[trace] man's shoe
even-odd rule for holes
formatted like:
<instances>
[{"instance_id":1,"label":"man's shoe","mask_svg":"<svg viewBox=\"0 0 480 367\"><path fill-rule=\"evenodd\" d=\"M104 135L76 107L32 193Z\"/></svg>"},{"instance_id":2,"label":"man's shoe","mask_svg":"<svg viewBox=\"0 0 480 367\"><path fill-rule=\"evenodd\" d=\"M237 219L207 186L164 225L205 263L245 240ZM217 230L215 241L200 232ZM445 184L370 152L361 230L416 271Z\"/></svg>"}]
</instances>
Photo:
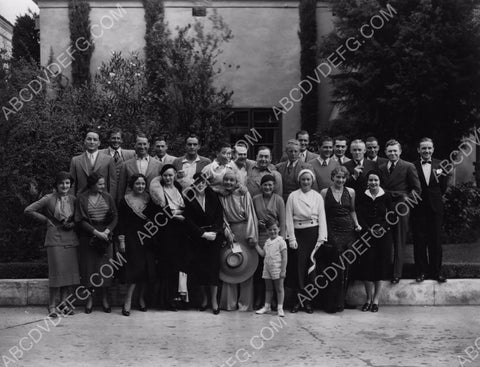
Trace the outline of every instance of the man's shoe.
<instances>
[{"instance_id":1,"label":"man's shoe","mask_svg":"<svg viewBox=\"0 0 480 367\"><path fill-rule=\"evenodd\" d=\"M400 280L400 279L399 277L395 277L391 279L391 283L394 284L398 284Z\"/></svg>"},{"instance_id":2,"label":"man's shoe","mask_svg":"<svg viewBox=\"0 0 480 367\"><path fill-rule=\"evenodd\" d=\"M305 312L309 314L312 314L313 313L313 309L311 305L309 303L305 305Z\"/></svg>"},{"instance_id":3,"label":"man's shoe","mask_svg":"<svg viewBox=\"0 0 480 367\"><path fill-rule=\"evenodd\" d=\"M420 283L424 281L425 279L425 274L423 273L421 273L417 276L416 281L418 283Z\"/></svg>"},{"instance_id":4,"label":"man's shoe","mask_svg":"<svg viewBox=\"0 0 480 367\"><path fill-rule=\"evenodd\" d=\"M441 275L440 274L437 278L437 280L439 283L443 283L447 282L447 278L445 276Z\"/></svg>"}]
</instances>

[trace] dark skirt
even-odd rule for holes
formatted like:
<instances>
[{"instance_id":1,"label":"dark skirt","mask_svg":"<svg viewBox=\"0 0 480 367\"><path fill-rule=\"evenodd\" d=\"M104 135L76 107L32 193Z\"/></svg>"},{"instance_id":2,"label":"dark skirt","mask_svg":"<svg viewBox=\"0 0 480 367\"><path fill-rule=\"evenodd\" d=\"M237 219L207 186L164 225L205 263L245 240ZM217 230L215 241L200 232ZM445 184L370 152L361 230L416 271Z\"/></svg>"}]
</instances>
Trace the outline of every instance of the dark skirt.
<instances>
[{"instance_id":1,"label":"dark skirt","mask_svg":"<svg viewBox=\"0 0 480 367\"><path fill-rule=\"evenodd\" d=\"M90 241L93 236L84 233L80 236L79 257L79 264L81 285L88 288L91 287L107 287L111 286L114 275L115 269L111 262L113 255L113 246L111 243L106 250L105 254L100 254L90 245ZM106 228L102 225L94 225L95 229L102 231Z\"/></svg>"},{"instance_id":2,"label":"dark skirt","mask_svg":"<svg viewBox=\"0 0 480 367\"><path fill-rule=\"evenodd\" d=\"M392 264L391 260L392 256L392 236L391 231L387 231L381 238L376 238L371 235L369 242L371 246L367 251L362 254L355 265L355 273L354 275L355 279L363 281L371 281L390 280L392 272Z\"/></svg>"},{"instance_id":3,"label":"dark skirt","mask_svg":"<svg viewBox=\"0 0 480 367\"><path fill-rule=\"evenodd\" d=\"M75 285L80 283L79 265L78 260L77 247L55 246L49 246L47 249L49 276L49 287L59 287Z\"/></svg>"},{"instance_id":4,"label":"dark skirt","mask_svg":"<svg viewBox=\"0 0 480 367\"><path fill-rule=\"evenodd\" d=\"M220 281L219 279L220 265L220 251L223 240L218 234L215 241L208 241L204 239L197 240L193 240L192 247L192 251L193 255L191 265L191 272L189 273L189 277L194 285L203 286L218 286Z\"/></svg>"},{"instance_id":5,"label":"dark skirt","mask_svg":"<svg viewBox=\"0 0 480 367\"><path fill-rule=\"evenodd\" d=\"M156 279L156 268L154 252L152 246L149 244L142 245L137 239L130 240L127 236L126 241L126 260L124 276L124 281L129 284L136 283L153 283Z\"/></svg>"}]
</instances>

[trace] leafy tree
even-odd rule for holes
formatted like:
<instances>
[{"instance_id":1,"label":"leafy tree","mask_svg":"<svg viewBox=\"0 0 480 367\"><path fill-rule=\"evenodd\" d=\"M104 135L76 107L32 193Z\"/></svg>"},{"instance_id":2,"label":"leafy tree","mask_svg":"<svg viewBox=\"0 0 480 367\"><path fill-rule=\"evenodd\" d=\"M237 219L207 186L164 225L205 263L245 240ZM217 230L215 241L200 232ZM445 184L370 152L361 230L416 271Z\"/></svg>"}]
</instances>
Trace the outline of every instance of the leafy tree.
<instances>
[{"instance_id":1,"label":"leafy tree","mask_svg":"<svg viewBox=\"0 0 480 367\"><path fill-rule=\"evenodd\" d=\"M77 52L75 56L72 60L71 73L72 71L72 81L74 86L81 86L82 84L89 83L91 79L90 70L90 65L91 57L93 53L94 47L91 35L89 13L90 15L90 6L87 0L70 0L68 5L69 11L69 17L70 39L72 49L76 49ZM77 40L83 40L81 47L77 47Z\"/></svg>"},{"instance_id":2,"label":"leafy tree","mask_svg":"<svg viewBox=\"0 0 480 367\"><path fill-rule=\"evenodd\" d=\"M301 50L300 60L301 78L303 81L309 75L314 75L314 71L317 65L316 57L317 47L316 49L317 39L316 6L316 0L301 0L299 5L300 27L299 34ZM313 82L311 91L307 94L303 93L303 97L301 101L301 124L302 128L312 133L316 131L318 118L318 86Z\"/></svg>"},{"instance_id":3,"label":"leafy tree","mask_svg":"<svg viewBox=\"0 0 480 367\"><path fill-rule=\"evenodd\" d=\"M332 128L333 133L343 132L351 136L364 136L373 134L383 141L394 137L409 145L406 154L413 158L417 139L427 135L434 139L438 156L446 156L456 148L461 138L468 133L479 117L480 69L480 35L478 18L475 11L475 2L471 0L393 0L388 2L396 11L382 28L375 30L373 38L365 39L359 33L359 29L381 10L387 11L387 0L340 0L332 8L336 15L335 30L323 40L319 48L321 57L325 57L352 36L361 43L358 50L347 52L339 74L333 76L334 98L340 101L342 109L341 118Z\"/></svg>"},{"instance_id":4,"label":"leafy tree","mask_svg":"<svg viewBox=\"0 0 480 367\"><path fill-rule=\"evenodd\" d=\"M35 20L36 14L29 10L29 13L17 17L13 28L12 41L12 56L13 60L18 61L23 58L24 59L36 62L38 65L40 62L40 46L39 31L35 29Z\"/></svg>"}]
</instances>

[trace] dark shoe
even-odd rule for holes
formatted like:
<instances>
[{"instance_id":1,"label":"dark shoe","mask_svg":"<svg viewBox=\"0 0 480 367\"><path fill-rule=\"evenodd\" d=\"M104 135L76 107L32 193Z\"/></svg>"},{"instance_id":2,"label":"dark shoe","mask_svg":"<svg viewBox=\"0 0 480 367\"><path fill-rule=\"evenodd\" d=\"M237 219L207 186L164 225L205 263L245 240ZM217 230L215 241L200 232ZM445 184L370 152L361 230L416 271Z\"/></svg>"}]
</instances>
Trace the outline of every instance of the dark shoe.
<instances>
[{"instance_id":1,"label":"dark shoe","mask_svg":"<svg viewBox=\"0 0 480 367\"><path fill-rule=\"evenodd\" d=\"M48 313L48 317L55 318L59 317L58 316L58 314L55 307L48 307L47 309Z\"/></svg>"},{"instance_id":2,"label":"dark shoe","mask_svg":"<svg viewBox=\"0 0 480 367\"><path fill-rule=\"evenodd\" d=\"M355 309L357 308L356 305L351 304L347 303L345 303L344 308L345 309Z\"/></svg>"},{"instance_id":3,"label":"dark shoe","mask_svg":"<svg viewBox=\"0 0 480 367\"><path fill-rule=\"evenodd\" d=\"M425 279L425 275L426 274L422 273L418 275L416 279L416 282L419 283L423 282Z\"/></svg>"},{"instance_id":4,"label":"dark shoe","mask_svg":"<svg viewBox=\"0 0 480 367\"><path fill-rule=\"evenodd\" d=\"M306 304L305 307L305 312L308 314L312 314L314 312L312 306L310 304Z\"/></svg>"},{"instance_id":5,"label":"dark shoe","mask_svg":"<svg viewBox=\"0 0 480 367\"><path fill-rule=\"evenodd\" d=\"M93 310L93 307L85 307L85 314L91 314Z\"/></svg>"},{"instance_id":6,"label":"dark shoe","mask_svg":"<svg viewBox=\"0 0 480 367\"><path fill-rule=\"evenodd\" d=\"M176 312L178 310L177 307L176 303L174 302L172 302L167 308L167 310L174 312Z\"/></svg>"},{"instance_id":7,"label":"dark shoe","mask_svg":"<svg viewBox=\"0 0 480 367\"><path fill-rule=\"evenodd\" d=\"M439 283L443 283L447 282L447 278L445 276L441 275L440 274L437 278L437 280Z\"/></svg>"},{"instance_id":8,"label":"dark shoe","mask_svg":"<svg viewBox=\"0 0 480 367\"><path fill-rule=\"evenodd\" d=\"M127 316L127 317L130 316L130 311L128 311L124 308L126 307L124 305L122 308L122 315Z\"/></svg>"},{"instance_id":9,"label":"dark shoe","mask_svg":"<svg viewBox=\"0 0 480 367\"><path fill-rule=\"evenodd\" d=\"M391 283L394 284L398 284L400 280L400 279L399 277L395 277L391 279Z\"/></svg>"},{"instance_id":10,"label":"dark shoe","mask_svg":"<svg viewBox=\"0 0 480 367\"><path fill-rule=\"evenodd\" d=\"M73 316L75 313L72 308L68 307L65 307L62 311L65 316Z\"/></svg>"},{"instance_id":11,"label":"dark shoe","mask_svg":"<svg viewBox=\"0 0 480 367\"><path fill-rule=\"evenodd\" d=\"M108 307L102 306L103 311L106 313L111 313L111 308L109 305Z\"/></svg>"},{"instance_id":12,"label":"dark shoe","mask_svg":"<svg viewBox=\"0 0 480 367\"><path fill-rule=\"evenodd\" d=\"M299 311L300 307L300 305L299 304L295 304L290 311L292 313L297 313Z\"/></svg>"},{"instance_id":13,"label":"dark shoe","mask_svg":"<svg viewBox=\"0 0 480 367\"><path fill-rule=\"evenodd\" d=\"M139 311L143 312L147 312L147 307L145 306L139 306Z\"/></svg>"},{"instance_id":14,"label":"dark shoe","mask_svg":"<svg viewBox=\"0 0 480 367\"><path fill-rule=\"evenodd\" d=\"M215 309L215 307L212 311L212 312L214 315L218 315L220 313L220 309L218 308Z\"/></svg>"},{"instance_id":15,"label":"dark shoe","mask_svg":"<svg viewBox=\"0 0 480 367\"><path fill-rule=\"evenodd\" d=\"M378 312L379 309L378 304L372 304L371 307L370 311L374 313Z\"/></svg>"},{"instance_id":16,"label":"dark shoe","mask_svg":"<svg viewBox=\"0 0 480 367\"><path fill-rule=\"evenodd\" d=\"M371 310L372 304L370 303L366 303L362 306L361 310L362 312L366 312Z\"/></svg>"},{"instance_id":17,"label":"dark shoe","mask_svg":"<svg viewBox=\"0 0 480 367\"><path fill-rule=\"evenodd\" d=\"M207 309L207 305L203 306L201 306L199 307L199 311L203 312L204 311Z\"/></svg>"}]
</instances>

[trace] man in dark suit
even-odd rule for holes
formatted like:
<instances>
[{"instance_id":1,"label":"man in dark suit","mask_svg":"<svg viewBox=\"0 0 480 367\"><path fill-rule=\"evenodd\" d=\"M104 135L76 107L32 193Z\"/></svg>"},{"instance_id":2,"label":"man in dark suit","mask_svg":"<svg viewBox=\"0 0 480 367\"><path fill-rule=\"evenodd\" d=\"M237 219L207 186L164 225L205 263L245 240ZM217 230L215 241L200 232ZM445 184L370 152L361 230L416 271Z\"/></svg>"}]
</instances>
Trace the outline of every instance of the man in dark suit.
<instances>
[{"instance_id":1,"label":"man in dark suit","mask_svg":"<svg viewBox=\"0 0 480 367\"><path fill-rule=\"evenodd\" d=\"M146 178L146 191L148 192L149 185L152 179L160 175L160 171L163 166L161 162L148 155L149 147L150 147L148 139L144 134L137 134L135 146L135 150L136 156L127 161L122 164L120 171L118 188L117 203L123 198L125 194L131 191L130 187L128 187L128 183L132 175L142 173Z\"/></svg>"},{"instance_id":2,"label":"man in dark suit","mask_svg":"<svg viewBox=\"0 0 480 367\"><path fill-rule=\"evenodd\" d=\"M319 157L319 155L315 153L309 151L308 149L310 141L309 140L309 134L306 130L301 130L296 133L295 138L299 143L300 144L299 159L302 162L306 163L314 159ZM288 155L284 154L281 159L280 162L286 162L288 159Z\"/></svg>"},{"instance_id":3,"label":"man in dark suit","mask_svg":"<svg viewBox=\"0 0 480 367\"><path fill-rule=\"evenodd\" d=\"M367 189L367 178L366 176L370 171L378 169L377 164L370 160L365 159L365 155L366 149L365 143L360 139L356 139L351 142L350 147L350 152L352 156L352 160L348 161L344 165L350 173L350 178L346 181L346 186L353 188L356 191L357 195L363 192Z\"/></svg>"},{"instance_id":4,"label":"man in dark suit","mask_svg":"<svg viewBox=\"0 0 480 367\"><path fill-rule=\"evenodd\" d=\"M441 229L443 218L443 204L442 197L447 188L448 179L448 175L444 174L440 164L440 160L431 158L434 151L434 144L431 138L422 138L419 143L417 150L420 155L420 159L414 162L419 175L422 190L420 203L412 209L412 225L414 245L414 256L416 268L418 273L416 281L421 282L424 280L427 273L439 282L446 282L446 278L441 274L442 258Z\"/></svg>"},{"instance_id":5,"label":"man in dark suit","mask_svg":"<svg viewBox=\"0 0 480 367\"><path fill-rule=\"evenodd\" d=\"M153 158L158 160L163 164L173 164L174 161L177 157L167 154L168 146L167 142L165 138L159 138L154 141L154 146L155 154Z\"/></svg>"},{"instance_id":6,"label":"man in dark suit","mask_svg":"<svg viewBox=\"0 0 480 367\"><path fill-rule=\"evenodd\" d=\"M303 169L309 169L313 171L313 167L309 163L301 162L299 159L300 145L297 139L292 139L287 142L285 152L288 158L287 162L281 162L276 165L277 170L282 177L282 183L283 191L282 195L285 202L287 201L289 194L299 188L298 173Z\"/></svg>"},{"instance_id":7,"label":"man in dark suit","mask_svg":"<svg viewBox=\"0 0 480 367\"><path fill-rule=\"evenodd\" d=\"M313 189L319 192L323 189L331 186L332 182L331 177L331 173L335 167L339 166L341 164L332 158L333 150L333 138L325 136L320 139L319 144L319 148L320 156L308 162L312 166L315 177L315 180L312 186Z\"/></svg>"},{"instance_id":8,"label":"man in dark suit","mask_svg":"<svg viewBox=\"0 0 480 367\"><path fill-rule=\"evenodd\" d=\"M198 151L200 148L200 141L197 135L191 134L186 140L186 155L176 158L173 163L177 171L177 181L181 184L183 188L189 187L194 181L193 179L193 175L198 172L201 172L204 167L211 163L211 160L205 157L198 155Z\"/></svg>"},{"instance_id":9,"label":"man in dark suit","mask_svg":"<svg viewBox=\"0 0 480 367\"><path fill-rule=\"evenodd\" d=\"M350 161L351 160L347 157L345 155L348 145L348 139L344 136L341 135L334 138L334 155L331 157L342 165L346 164L345 163Z\"/></svg>"},{"instance_id":10,"label":"man in dark suit","mask_svg":"<svg viewBox=\"0 0 480 367\"><path fill-rule=\"evenodd\" d=\"M99 135L95 132L88 132L85 139L85 143L86 151L83 153L72 158L70 165L70 174L74 180L74 185L71 192L76 195L87 187L87 177L94 172L96 172L104 178L107 192L114 198L116 197L117 185L117 177L113 158L107 155L100 153L98 149L100 144Z\"/></svg>"},{"instance_id":11,"label":"man in dark suit","mask_svg":"<svg viewBox=\"0 0 480 367\"><path fill-rule=\"evenodd\" d=\"M367 159L372 161L376 163L378 167L388 162L388 159L378 156L378 151L379 153L380 147L378 141L378 139L372 136L366 139L366 153Z\"/></svg>"},{"instance_id":12,"label":"man in dark suit","mask_svg":"<svg viewBox=\"0 0 480 367\"><path fill-rule=\"evenodd\" d=\"M118 129L115 129L110 132L109 141L109 147L104 149L100 150L101 153L111 156L114 160L115 169L116 171L117 179L118 181L121 166L124 162L134 157L135 155L135 150L121 149L121 145L123 142L122 135L122 131Z\"/></svg>"},{"instance_id":13,"label":"man in dark suit","mask_svg":"<svg viewBox=\"0 0 480 367\"><path fill-rule=\"evenodd\" d=\"M388 223L393 226L394 258L392 283L397 285L402 275L404 256L404 251L408 229L409 212L412 204L419 201L421 193L421 187L417 171L415 167L412 163L399 159L402 151L400 143L392 139L386 143L385 152L389 160L387 164L379 166L385 191L391 195L397 217L394 221L390 215L387 219Z\"/></svg>"}]
</instances>

